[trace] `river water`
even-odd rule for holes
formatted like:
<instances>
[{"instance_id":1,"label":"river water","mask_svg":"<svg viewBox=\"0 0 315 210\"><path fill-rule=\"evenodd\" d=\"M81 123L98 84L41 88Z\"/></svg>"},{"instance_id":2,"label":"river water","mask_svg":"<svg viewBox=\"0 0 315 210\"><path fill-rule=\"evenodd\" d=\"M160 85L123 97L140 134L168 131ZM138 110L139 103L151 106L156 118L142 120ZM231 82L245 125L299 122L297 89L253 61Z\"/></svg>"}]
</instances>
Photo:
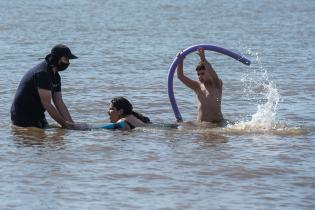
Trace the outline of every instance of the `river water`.
<instances>
[{"instance_id":1,"label":"river water","mask_svg":"<svg viewBox=\"0 0 315 210\"><path fill-rule=\"evenodd\" d=\"M315 209L315 142L315 84L314 61L315 47L315 1L309 0L293 1L252 1L246 0L198 1L190 0L176 1L162 0L158 1L96 0L8 1L0 0L0 67L1 71L0 86L1 101L0 108L0 209L213 209ZM167 95L167 79L168 69L177 52L195 44L209 44L223 47L243 55L252 61L252 65L248 67L226 56L209 51L205 54L224 83L222 110L225 118L237 123L226 128L213 128L203 125L196 125L196 101L194 93L174 78L174 90L178 105L185 121L178 129L158 128L139 128L132 132L111 131L105 130L77 131L54 128L46 130L31 128L18 128L11 125L9 111L17 86L24 73L38 62L38 58L45 57L53 46L59 43L66 43L79 58L71 61L70 69L61 73L63 97L75 121L84 123L95 124L108 122L106 111L109 100L115 96L125 96L134 104L134 108L150 117L153 122L159 124L176 123ZM198 60L197 54L190 54L185 61L185 73L196 80L194 68ZM47 115L49 122L53 124L53 120Z\"/></svg>"}]
</instances>

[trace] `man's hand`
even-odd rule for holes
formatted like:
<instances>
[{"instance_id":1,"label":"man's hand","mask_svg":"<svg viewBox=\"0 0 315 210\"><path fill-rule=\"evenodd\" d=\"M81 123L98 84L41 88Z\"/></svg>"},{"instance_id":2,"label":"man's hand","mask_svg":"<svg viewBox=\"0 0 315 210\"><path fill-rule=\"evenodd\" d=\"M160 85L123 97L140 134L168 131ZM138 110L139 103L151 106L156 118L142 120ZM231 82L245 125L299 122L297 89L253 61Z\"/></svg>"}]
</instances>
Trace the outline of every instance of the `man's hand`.
<instances>
[{"instance_id":1,"label":"man's hand","mask_svg":"<svg viewBox=\"0 0 315 210\"><path fill-rule=\"evenodd\" d=\"M70 129L77 130L91 130L92 128L92 126L86 123L75 123L74 126L75 127Z\"/></svg>"},{"instance_id":2,"label":"man's hand","mask_svg":"<svg viewBox=\"0 0 315 210\"><path fill-rule=\"evenodd\" d=\"M186 57L182 55L183 51L181 51L177 53L176 56L179 60L179 61L183 61L185 58Z\"/></svg>"},{"instance_id":3,"label":"man's hand","mask_svg":"<svg viewBox=\"0 0 315 210\"><path fill-rule=\"evenodd\" d=\"M200 57L201 61L205 61L205 56L204 49L202 48L198 48L198 52L197 53Z\"/></svg>"},{"instance_id":4,"label":"man's hand","mask_svg":"<svg viewBox=\"0 0 315 210\"><path fill-rule=\"evenodd\" d=\"M65 124L61 127L68 129L74 129L75 128L75 124L71 122L67 121L65 121Z\"/></svg>"}]
</instances>

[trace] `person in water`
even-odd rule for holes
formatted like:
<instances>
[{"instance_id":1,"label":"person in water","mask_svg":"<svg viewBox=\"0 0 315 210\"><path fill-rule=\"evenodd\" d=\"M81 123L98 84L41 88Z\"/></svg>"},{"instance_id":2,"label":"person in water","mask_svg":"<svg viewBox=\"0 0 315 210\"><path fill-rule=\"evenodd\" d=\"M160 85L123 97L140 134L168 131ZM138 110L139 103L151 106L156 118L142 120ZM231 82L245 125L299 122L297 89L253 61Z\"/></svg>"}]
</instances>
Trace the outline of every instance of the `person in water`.
<instances>
[{"instance_id":1,"label":"person in water","mask_svg":"<svg viewBox=\"0 0 315 210\"><path fill-rule=\"evenodd\" d=\"M107 113L108 113L110 122L113 123L121 125L118 127L120 130L124 130L129 131L137 127L140 127L147 126L145 125L151 123L149 118L137 112L133 111L133 107L132 105L126 98L122 97L114 97L110 102Z\"/></svg>"},{"instance_id":2,"label":"person in water","mask_svg":"<svg viewBox=\"0 0 315 210\"><path fill-rule=\"evenodd\" d=\"M200 61L196 68L196 70L199 81L192 80L185 75L183 69L183 62L184 58L179 52L177 55L178 59L177 70L177 75L180 81L184 83L188 87L192 89L197 95L197 100L198 112L197 121L202 122L207 122L214 123L220 125L226 124L221 111L221 105L222 89L223 83L215 71L205 57L205 53L203 48L198 48L198 54L200 58Z\"/></svg>"},{"instance_id":3,"label":"person in water","mask_svg":"<svg viewBox=\"0 0 315 210\"><path fill-rule=\"evenodd\" d=\"M66 128L72 128L75 126L67 107L62 99L61 86L61 80L59 72L64 71L69 65L69 59L76 59L78 56L73 55L68 47L62 44L60 44L53 47L50 54L46 56L45 60L41 62L27 72L21 80L15 95L15 97L11 107L11 120L14 125L24 127L32 127L45 128L49 127L44 112L47 111L51 117L63 127Z\"/></svg>"}]
</instances>

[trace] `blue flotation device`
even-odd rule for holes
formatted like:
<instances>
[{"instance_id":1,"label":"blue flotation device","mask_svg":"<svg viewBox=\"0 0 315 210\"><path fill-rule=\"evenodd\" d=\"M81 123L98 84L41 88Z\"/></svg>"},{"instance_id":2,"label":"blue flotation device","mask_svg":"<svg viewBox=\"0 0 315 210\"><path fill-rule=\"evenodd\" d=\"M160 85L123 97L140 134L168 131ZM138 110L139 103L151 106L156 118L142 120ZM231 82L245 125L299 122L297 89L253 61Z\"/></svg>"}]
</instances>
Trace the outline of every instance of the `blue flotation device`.
<instances>
[{"instance_id":1,"label":"blue flotation device","mask_svg":"<svg viewBox=\"0 0 315 210\"><path fill-rule=\"evenodd\" d=\"M117 123L109 123L104 125L96 126L95 129L106 129L113 130L123 128L126 126L126 122L125 121L121 121Z\"/></svg>"}]
</instances>

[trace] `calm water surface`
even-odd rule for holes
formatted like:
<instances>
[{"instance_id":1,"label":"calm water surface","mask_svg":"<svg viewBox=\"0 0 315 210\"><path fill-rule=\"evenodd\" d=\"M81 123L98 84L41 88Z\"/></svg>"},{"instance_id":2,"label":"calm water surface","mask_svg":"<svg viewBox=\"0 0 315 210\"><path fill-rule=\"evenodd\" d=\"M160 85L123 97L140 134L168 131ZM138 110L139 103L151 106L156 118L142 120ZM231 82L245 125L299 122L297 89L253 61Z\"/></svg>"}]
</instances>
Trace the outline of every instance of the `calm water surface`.
<instances>
[{"instance_id":1,"label":"calm water surface","mask_svg":"<svg viewBox=\"0 0 315 210\"><path fill-rule=\"evenodd\" d=\"M11 209L315 209L315 142L315 84L314 61L315 47L315 2L311 0L293 1L249 1L245 0L201 1L186 0L182 1L129 1L125 0L113 1L89 0L67 1L8 1L0 0L0 66L1 70L0 85L1 102L0 107L0 209ZM72 61L69 70L61 73L64 99L75 121L93 124L108 122L106 108L110 99L115 96L126 96L134 104L135 109L146 114L156 123L176 123L169 103L166 89L168 68L177 52L192 45L203 43L220 46L242 54L252 60L252 66L248 67L228 57L212 52L205 53L224 82L222 109L225 117L237 123L227 128L211 128L193 123L196 115L195 95L174 77L175 95L185 123L177 129L155 128L138 129L130 133L103 130L91 131L76 131L57 129L42 130L31 128L18 128L11 126L9 111L17 86L23 74L49 52L56 43L66 43L79 58ZM199 58L192 53L185 61L186 74L196 79L194 68Z\"/></svg>"}]
</instances>

